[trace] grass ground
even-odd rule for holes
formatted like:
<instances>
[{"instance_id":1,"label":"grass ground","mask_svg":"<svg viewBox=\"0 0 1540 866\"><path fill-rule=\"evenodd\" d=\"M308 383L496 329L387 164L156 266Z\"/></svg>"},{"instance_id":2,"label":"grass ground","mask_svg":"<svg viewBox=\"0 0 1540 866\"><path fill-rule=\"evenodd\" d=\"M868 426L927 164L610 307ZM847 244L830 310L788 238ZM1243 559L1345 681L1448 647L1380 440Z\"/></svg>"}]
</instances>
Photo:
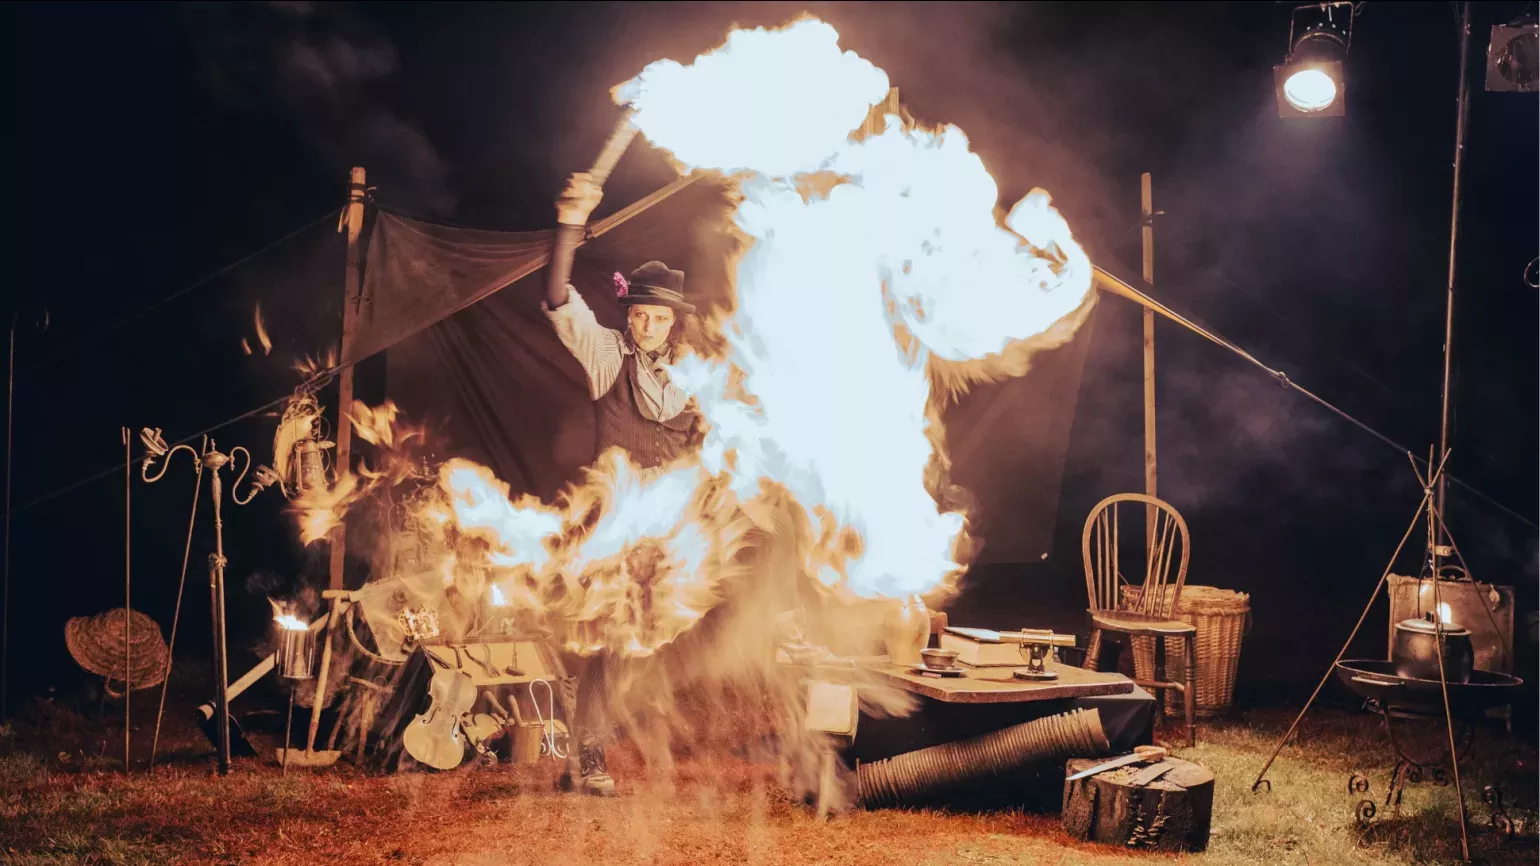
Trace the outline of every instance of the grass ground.
<instances>
[{"instance_id":1,"label":"grass ground","mask_svg":"<svg viewBox=\"0 0 1540 866\"><path fill-rule=\"evenodd\" d=\"M210 750L194 728L175 725L186 713L168 713L160 768L122 774L122 725L100 724L59 702L41 702L0 734L0 862L19 864L112 863L200 863L625 864L1125 864L1150 859L1217 866L1236 864L1449 863L1459 859L1453 788L1424 784L1408 788L1399 819L1382 814L1367 831L1357 828L1353 805L1366 796L1383 802L1392 760L1376 719L1355 713L1314 710L1298 742L1287 747L1270 772L1273 792L1254 796L1249 785L1290 718L1282 712L1255 712L1234 721L1203 725L1199 747L1178 753L1211 768L1217 777L1213 835L1208 853L1182 856L1136 854L1070 841L1053 815L892 810L849 813L824 823L779 791L773 767L699 756L681 759L668 779L649 778L633 754L622 749L612 760L623 796L598 801L552 792L552 768L532 766L369 777L345 762L325 771L292 770L285 778L270 760L240 760L227 778L213 776ZM1474 855L1490 863L1535 863L1535 747L1508 739L1499 728L1483 732L1463 768ZM1496 783L1510 796L1510 813L1526 818L1523 838L1504 844L1487 828L1481 789ZM136 759L148 749L154 706L144 699L144 722L136 721ZM1347 776L1354 770L1372 779L1369 795L1348 793ZM1422 745L1431 747L1442 729L1423 731Z\"/></svg>"}]
</instances>

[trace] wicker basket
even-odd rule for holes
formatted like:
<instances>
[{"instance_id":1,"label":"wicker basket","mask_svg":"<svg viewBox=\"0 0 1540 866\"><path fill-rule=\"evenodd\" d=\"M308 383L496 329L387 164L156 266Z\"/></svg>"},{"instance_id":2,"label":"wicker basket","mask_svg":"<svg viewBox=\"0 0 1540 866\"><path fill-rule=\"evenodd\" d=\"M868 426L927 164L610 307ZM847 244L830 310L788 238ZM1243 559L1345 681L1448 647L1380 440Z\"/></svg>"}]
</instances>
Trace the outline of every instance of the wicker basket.
<instances>
[{"instance_id":1,"label":"wicker basket","mask_svg":"<svg viewBox=\"0 0 1540 866\"><path fill-rule=\"evenodd\" d=\"M1234 689L1244 634L1248 630L1250 610L1248 594L1206 586L1187 585L1183 589L1173 618L1195 625L1196 629L1197 678L1196 714L1201 717L1211 716L1229 709L1233 703ZM1131 637L1136 679L1147 681L1154 679L1156 639L1151 637ZM1167 641L1167 681L1183 682L1185 661L1178 641ZM1183 710L1181 694L1169 689L1164 696L1166 713L1180 715ZM1124 586L1123 593L1125 604L1132 604L1139 598L1143 587Z\"/></svg>"}]
</instances>

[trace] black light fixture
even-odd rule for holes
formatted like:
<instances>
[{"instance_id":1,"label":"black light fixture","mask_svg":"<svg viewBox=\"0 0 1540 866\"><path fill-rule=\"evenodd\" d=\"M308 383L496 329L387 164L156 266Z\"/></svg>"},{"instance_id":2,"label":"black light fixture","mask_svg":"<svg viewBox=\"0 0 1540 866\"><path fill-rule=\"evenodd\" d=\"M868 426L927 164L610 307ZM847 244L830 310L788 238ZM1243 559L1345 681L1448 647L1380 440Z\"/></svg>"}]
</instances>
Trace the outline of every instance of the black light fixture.
<instances>
[{"instance_id":1,"label":"black light fixture","mask_svg":"<svg viewBox=\"0 0 1540 866\"><path fill-rule=\"evenodd\" d=\"M1534 19L1492 26L1487 61L1485 89L1490 92L1508 92L1533 93L1540 89L1540 28Z\"/></svg>"},{"instance_id":2,"label":"black light fixture","mask_svg":"<svg viewBox=\"0 0 1540 866\"><path fill-rule=\"evenodd\" d=\"M1288 53L1283 63L1274 67L1275 89L1280 117L1308 117L1341 116L1345 115L1345 64L1350 49L1354 4L1345 0L1297 6L1294 10L1291 19Z\"/></svg>"}]
</instances>

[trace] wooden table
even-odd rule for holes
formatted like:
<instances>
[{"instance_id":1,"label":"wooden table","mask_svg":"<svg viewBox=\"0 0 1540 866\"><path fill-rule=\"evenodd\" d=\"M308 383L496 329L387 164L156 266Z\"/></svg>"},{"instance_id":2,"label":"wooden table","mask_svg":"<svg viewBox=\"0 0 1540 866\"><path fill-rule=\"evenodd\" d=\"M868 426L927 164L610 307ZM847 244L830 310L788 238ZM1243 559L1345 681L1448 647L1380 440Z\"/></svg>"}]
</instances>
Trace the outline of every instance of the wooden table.
<instances>
[{"instance_id":1,"label":"wooden table","mask_svg":"<svg viewBox=\"0 0 1540 866\"><path fill-rule=\"evenodd\" d=\"M1050 681L1032 681L1013 678L1014 667L963 667L964 675L960 677L943 677L911 673L909 667L883 662L867 662L863 667L876 672L892 684L908 691L946 703L990 704L1056 700L1133 693L1134 681L1118 673L1092 671L1051 661L1044 663L1060 677Z\"/></svg>"}]
</instances>

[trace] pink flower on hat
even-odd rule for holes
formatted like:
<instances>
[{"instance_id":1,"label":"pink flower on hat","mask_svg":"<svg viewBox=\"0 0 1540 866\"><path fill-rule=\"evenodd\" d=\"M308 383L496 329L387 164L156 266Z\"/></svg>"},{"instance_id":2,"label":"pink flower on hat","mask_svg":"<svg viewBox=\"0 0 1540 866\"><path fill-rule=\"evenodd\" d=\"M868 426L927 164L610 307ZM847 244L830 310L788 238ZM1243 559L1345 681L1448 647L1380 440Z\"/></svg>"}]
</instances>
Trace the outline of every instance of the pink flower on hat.
<instances>
[{"instance_id":1,"label":"pink flower on hat","mask_svg":"<svg viewBox=\"0 0 1540 866\"><path fill-rule=\"evenodd\" d=\"M616 293L617 297L626 297L628 294L629 284L626 278L619 272L613 273L613 279L616 289Z\"/></svg>"}]
</instances>

